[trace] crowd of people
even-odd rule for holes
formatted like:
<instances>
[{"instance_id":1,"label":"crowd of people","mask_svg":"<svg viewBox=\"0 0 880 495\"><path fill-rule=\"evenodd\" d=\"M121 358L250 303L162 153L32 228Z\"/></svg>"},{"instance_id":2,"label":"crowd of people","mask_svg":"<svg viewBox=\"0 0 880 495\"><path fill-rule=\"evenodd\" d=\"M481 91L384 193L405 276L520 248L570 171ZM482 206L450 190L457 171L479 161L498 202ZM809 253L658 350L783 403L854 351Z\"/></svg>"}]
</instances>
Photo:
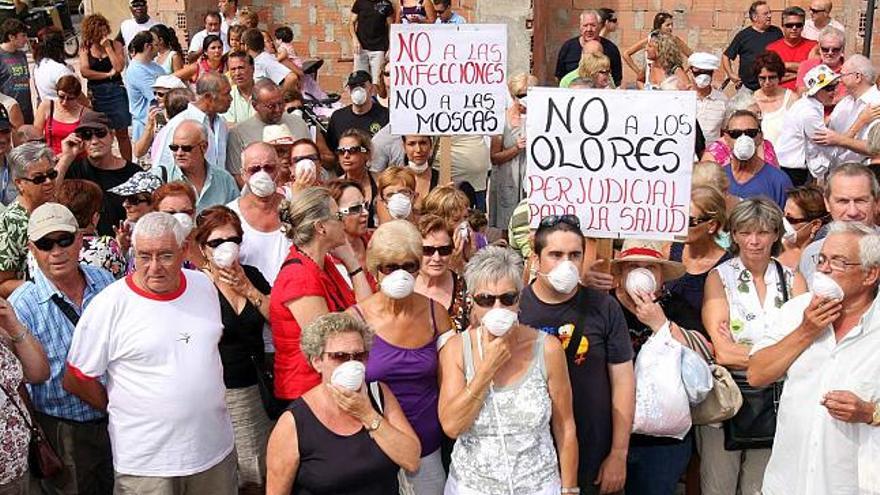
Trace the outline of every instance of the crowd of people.
<instances>
[{"instance_id":1,"label":"crowd of people","mask_svg":"<svg viewBox=\"0 0 880 495\"><path fill-rule=\"evenodd\" d=\"M355 64L345 83L347 104L321 116L307 102L320 92L312 63L296 52L290 27L260 30L257 14L222 0L184 50L174 30L150 18L145 0L130 0L131 17L115 28L100 13L85 15L77 70L63 58L63 34L48 27L40 33L28 65L26 24L8 18L0 30L0 495L37 493L537 495L591 493L674 494L682 483L707 495L866 494L880 491L880 328L875 299L880 278L880 93L870 59L847 52L841 25L831 17L831 0L813 0L810 9L784 8L779 29L765 0L750 4L747 25L720 56L689 45L673 33L673 15L658 12L649 35L623 52L606 36L618 27L614 9L581 12L580 33L559 47L554 83L572 90L683 90L697 92L697 128L687 234L674 242L626 238L607 260L574 215L547 216L529 228L525 124L529 89L542 83L531 74L510 74L505 127L498 136L453 136L450 184L440 183L437 137L390 133L389 26L394 23L464 23L449 0L354 0L349 31ZM687 388L686 353L712 376L714 399L696 398L680 436L646 431L644 414L664 422L668 397L650 397L638 366L651 360L659 342L682 353L681 366L663 380ZM625 81L624 64L638 76Z\"/></svg>"}]
</instances>

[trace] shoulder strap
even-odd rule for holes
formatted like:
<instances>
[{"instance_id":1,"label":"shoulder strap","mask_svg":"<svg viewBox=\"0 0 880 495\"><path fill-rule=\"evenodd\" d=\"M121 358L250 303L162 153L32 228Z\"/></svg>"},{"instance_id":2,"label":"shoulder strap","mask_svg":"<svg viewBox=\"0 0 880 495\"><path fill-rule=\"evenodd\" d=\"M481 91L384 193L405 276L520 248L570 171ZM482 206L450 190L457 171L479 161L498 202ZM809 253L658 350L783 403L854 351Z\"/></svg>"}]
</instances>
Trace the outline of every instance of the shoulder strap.
<instances>
[{"instance_id":1,"label":"shoulder strap","mask_svg":"<svg viewBox=\"0 0 880 495\"><path fill-rule=\"evenodd\" d=\"M781 290L782 294L783 303L789 301L789 294L785 277L785 273L783 268L780 262L774 258L772 260L774 263L776 268L779 286Z\"/></svg>"},{"instance_id":2,"label":"shoulder strap","mask_svg":"<svg viewBox=\"0 0 880 495\"><path fill-rule=\"evenodd\" d=\"M435 311L434 307L435 303L433 299L428 298L430 321L434 336L438 335L438 330L435 315ZM453 299L454 297L454 291L453 293Z\"/></svg>"},{"instance_id":3,"label":"shoulder strap","mask_svg":"<svg viewBox=\"0 0 880 495\"><path fill-rule=\"evenodd\" d=\"M357 303L356 303L350 307L355 312L357 316L363 323L367 323L366 319L361 309Z\"/></svg>"},{"instance_id":4,"label":"shoulder strap","mask_svg":"<svg viewBox=\"0 0 880 495\"><path fill-rule=\"evenodd\" d=\"M25 424L28 428L30 430L33 432L34 426L32 422L28 420L28 415L26 415L22 409L15 400L12 394L4 387L0 384L0 389L2 389L4 393L7 397L9 402L13 404L14 407ZM18 395L22 398L24 402L24 398L21 394L20 390ZM27 404L27 402L24 403Z\"/></svg>"},{"instance_id":5,"label":"shoulder strap","mask_svg":"<svg viewBox=\"0 0 880 495\"><path fill-rule=\"evenodd\" d=\"M52 134L54 115L54 100L50 99L49 101L50 103L49 116L46 125L46 129L45 136L47 146L51 147L52 143Z\"/></svg>"},{"instance_id":6,"label":"shoulder strap","mask_svg":"<svg viewBox=\"0 0 880 495\"><path fill-rule=\"evenodd\" d=\"M581 339L584 337L584 333L586 322L586 317L584 313L580 313L573 330L572 335L567 348L565 350L566 356L568 360L573 362L576 356L576 352L579 347ZM582 300L583 289L579 288L575 297L578 298L578 307L581 308L586 309L587 307Z\"/></svg>"},{"instance_id":7,"label":"shoulder strap","mask_svg":"<svg viewBox=\"0 0 880 495\"><path fill-rule=\"evenodd\" d=\"M374 408L376 408L380 414L384 416L384 394L380 385L378 381L374 381L368 383L369 398Z\"/></svg>"},{"instance_id":8,"label":"shoulder strap","mask_svg":"<svg viewBox=\"0 0 880 495\"><path fill-rule=\"evenodd\" d=\"M470 331L465 329L463 332L459 334L461 336L462 354L466 383L469 373L474 369L473 356L471 346Z\"/></svg>"},{"instance_id":9,"label":"shoulder strap","mask_svg":"<svg viewBox=\"0 0 880 495\"><path fill-rule=\"evenodd\" d=\"M52 301L74 326L77 325L80 317L72 305L65 300L62 296L56 293L51 296Z\"/></svg>"},{"instance_id":10,"label":"shoulder strap","mask_svg":"<svg viewBox=\"0 0 880 495\"><path fill-rule=\"evenodd\" d=\"M282 264L279 270L284 268L287 266L294 264L302 264L301 260L297 258L292 258L285 260Z\"/></svg>"}]
</instances>

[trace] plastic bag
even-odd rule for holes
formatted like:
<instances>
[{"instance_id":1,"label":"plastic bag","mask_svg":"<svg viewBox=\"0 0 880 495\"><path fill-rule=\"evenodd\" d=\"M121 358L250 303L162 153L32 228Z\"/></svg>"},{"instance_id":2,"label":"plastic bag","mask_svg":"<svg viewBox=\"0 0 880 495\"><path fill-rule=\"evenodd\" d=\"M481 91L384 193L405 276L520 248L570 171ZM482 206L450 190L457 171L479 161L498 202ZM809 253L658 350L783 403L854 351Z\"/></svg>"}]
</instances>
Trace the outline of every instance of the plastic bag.
<instances>
[{"instance_id":1,"label":"plastic bag","mask_svg":"<svg viewBox=\"0 0 880 495\"><path fill-rule=\"evenodd\" d=\"M706 362L694 351L682 345L681 358L681 379L690 403L692 406L698 404L705 400L714 385L712 371Z\"/></svg>"},{"instance_id":2,"label":"plastic bag","mask_svg":"<svg viewBox=\"0 0 880 495\"><path fill-rule=\"evenodd\" d=\"M691 428L690 402L681 377L681 357L683 346L672 338L669 328L666 326L650 337L642 347L635 364L636 389L636 405L632 432L647 435L682 439Z\"/></svg>"}]
</instances>

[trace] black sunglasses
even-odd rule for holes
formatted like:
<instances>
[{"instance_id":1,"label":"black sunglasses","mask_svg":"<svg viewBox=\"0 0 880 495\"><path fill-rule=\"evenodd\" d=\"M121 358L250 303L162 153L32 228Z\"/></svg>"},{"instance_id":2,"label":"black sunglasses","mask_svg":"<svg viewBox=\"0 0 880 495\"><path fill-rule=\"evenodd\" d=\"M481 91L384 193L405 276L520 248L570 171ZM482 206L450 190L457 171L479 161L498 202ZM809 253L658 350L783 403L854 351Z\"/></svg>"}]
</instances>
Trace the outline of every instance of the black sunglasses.
<instances>
[{"instance_id":1,"label":"black sunglasses","mask_svg":"<svg viewBox=\"0 0 880 495\"><path fill-rule=\"evenodd\" d=\"M509 307L514 305L519 299L519 292L508 292L499 295L485 294L475 294L473 297L474 303L478 306L485 308L494 307L496 300L500 301L502 305Z\"/></svg>"},{"instance_id":2,"label":"black sunglasses","mask_svg":"<svg viewBox=\"0 0 880 495\"><path fill-rule=\"evenodd\" d=\"M75 239L75 235L71 233L64 233L55 238L46 236L34 241L33 244L41 251L47 252L52 250L56 244L63 249L71 246Z\"/></svg>"},{"instance_id":3,"label":"black sunglasses","mask_svg":"<svg viewBox=\"0 0 880 495\"><path fill-rule=\"evenodd\" d=\"M411 274L414 274L418 272L420 267L419 263L410 261L400 264L391 264L381 265L377 268L379 272L385 275L388 275L398 270L403 270Z\"/></svg>"},{"instance_id":4,"label":"black sunglasses","mask_svg":"<svg viewBox=\"0 0 880 495\"><path fill-rule=\"evenodd\" d=\"M309 155L292 156L291 159L291 163L295 164L300 161L303 160L307 159L317 163L318 161L319 163L320 157L316 154L311 154Z\"/></svg>"},{"instance_id":5,"label":"black sunglasses","mask_svg":"<svg viewBox=\"0 0 880 495\"><path fill-rule=\"evenodd\" d=\"M832 83L834 84L829 84L821 89L829 92L833 92L836 91L839 83Z\"/></svg>"},{"instance_id":6,"label":"black sunglasses","mask_svg":"<svg viewBox=\"0 0 880 495\"><path fill-rule=\"evenodd\" d=\"M134 206L143 203L148 203L148 204L152 202L152 196L148 193L140 193L138 194L130 195L123 198L123 204L127 203Z\"/></svg>"},{"instance_id":7,"label":"black sunglasses","mask_svg":"<svg viewBox=\"0 0 880 495\"><path fill-rule=\"evenodd\" d=\"M827 11L824 9L818 9L810 8L811 13L815 14L819 13L823 13Z\"/></svg>"},{"instance_id":8,"label":"black sunglasses","mask_svg":"<svg viewBox=\"0 0 880 495\"><path fill-rule=\"evenodd\" d=\"M805 23L801 22L796 22L794 23L786 23L782 25L786 28L792 29L797 28L803 28Z\"/></svg>"},{"instance_id":9,"label":"black sunglasses","mask_svg":"<svg viewBox=\"0 0 880 495\"><path fill-rule=\"evenodd\" d=\"M580 229L580 222L577 216L568 214L565 215L551 215L542 218L539 224L539 228L548 228L553 227L562 222Z\"/></svg>"},{"instance_id":10,"label":"black sunglasses","mask_svg":"<svg viewBox=\"0 0 880 495\"><path fill-rule=\"evenodd\" d=\"M172 152L177 152L178 150L182 150L183 152L188 153L192 151L196 146L194 145L185 145L171 144L170 143L169 148Z\"/></svg>"},{"instance_id":11,"label":"black sunglasses","mask_svg":"<svg viewBox=\"0 0 880 495\"><path fill-rule=\"evenodd\" d=\"M449 256L453 252L454 246L450 244L449 245L437 246L423 246L423 256L432 257L435 253L439 253L440 256Z\"/></svg>"},{"instance_id":12,"label":"black sunglasses","mask_svg":"<svg viewBox=\"0 0 880 495\"><path fill-rule=\"evenodd\" d=\"M240 245L242 241L242 236L233 236L228 238L222 238L212 239L204 242L206 243L204 244L214 249L227 242L231 242Z\"/></svg>"},{"instance_id":13,"label":"black sunglasses","mask_svg":"<svg viewBox=\"0 0 880 495\"><path fill-rule=\"evenodd\" d=\"M154 95L158 98L163 98L167 93L163 91L154 91Z\"/></svg>"},{"instance_id":14,"label":"black sunglasses","mask_svg":"<svg viewBox=\"0 0 880 495\"><path fill-rule=\"evenodd\" d=\"M93 136L102 139L106 137L110 132L106 129L99 128L97 129L82 129L75 131L75 134L83 140L87 141L91 140Z\"/></svg>"},{"instance_id":15,"label":"black sunglasses","mask_svg":"<svg viewBox=\"0 0 880 495\"><path fill-rule=\"evenodd\" d=\"M364 362L368 359L369 354L368 351L361 351L352 353L342 352L325 352L322 354L333 360L339 362L355 361Z\"/></svg>"},{"instance_id":16,"label":"black sunglasses","mask_svg":"<svg viewBox=\"0 0 880 495\"><path fill-rule=\"evenodd\" d=\"M21 177L21 179L32 183L36 185L40 185L48 180L55 180L59 174L57 170L51 168L47 173L43 174L38 174L31 178L25 177Z\"/></svg>"},{"instance_id":17,"label":"black sunglasses","mask_svg":"<svg viewBox=\"0 0 880 495\"><path fill-rule=\"evenodd\" d=\"M363 146L352 146L350 147L339 147L335 150L337 155L341 155L357 153L364 153L368 150Z\"/></svg>"},{"instance_id":18,"label":"black sunglasses","mask_svg":"<svg viewBox=\"0 0 880 495\"><path fill-rule=\"evenodd\" d=\"M707 216L695 217L689 216L689 227L696 227L709 221L712 220L712 216Z\"/></svg>"},{"instance_id":19,"label":"black sunglasses","mask_svg":"<svg viewBox=\"0 0 880 495\"><path fill-rule=\"evenodd\" d=\"M356 204L343 208L339 208L338 212L345 216L350 216L359 215L364 212L368 210L369 203L365 202Z\"/></svg>"},{"instance_id":20,"label":"black sunglasses","mask_svg":"<svg viewBox=\"0 0 880 495\"><path fill-rule=\"evenodd\" d=\"M820 51L823 53L838 53L842 51L842 47L820 47Z\"/></svg>"},{"instance_id":21,"label":"black sunglasses","mask_svg":"<svg viewBox=\"0 0 880 495\"><path fill-rule=\"evenodd\" d=\"M735 129L726 131L729 136L733 139L738 139L740 136L745 135L751 138L755 138L759 133L761 129L753 128L748 129L741 129L743 130Z\"/></svg>"}]
</instances>

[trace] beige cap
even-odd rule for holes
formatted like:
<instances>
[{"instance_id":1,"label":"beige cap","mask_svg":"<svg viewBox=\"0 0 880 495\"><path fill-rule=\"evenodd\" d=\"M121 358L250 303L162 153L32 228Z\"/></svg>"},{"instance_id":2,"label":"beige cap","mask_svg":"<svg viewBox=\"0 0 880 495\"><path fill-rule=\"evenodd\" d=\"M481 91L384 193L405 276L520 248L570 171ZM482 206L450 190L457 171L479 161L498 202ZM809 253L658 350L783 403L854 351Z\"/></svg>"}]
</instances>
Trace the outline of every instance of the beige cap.
<instances>
[{"instance_id":1,"label":"beige cap","mask_svg":"<svg viewBox=\"0 0 880 495\"><path fill-rule=\"evenodd\" d=\"M68 208L60 204L50 202L37 207L30 215L28 222L28 238L32 241L36 241L49 234L55 232L64 232L75 233L78 229L78 224L74 216Z\"/></svg>"},{"instance_id":2,"label":"beige cap","mask_svg":"<svg viewBox=\"0 0 880 495\"><path fill-rule=\"evenodd\" d=\"M266 125L263 130L262 139L263 142L273 145L289 145L295 143L295 138L292 134L287 125L283 124Z\"/></svg>"}]
</instances>

